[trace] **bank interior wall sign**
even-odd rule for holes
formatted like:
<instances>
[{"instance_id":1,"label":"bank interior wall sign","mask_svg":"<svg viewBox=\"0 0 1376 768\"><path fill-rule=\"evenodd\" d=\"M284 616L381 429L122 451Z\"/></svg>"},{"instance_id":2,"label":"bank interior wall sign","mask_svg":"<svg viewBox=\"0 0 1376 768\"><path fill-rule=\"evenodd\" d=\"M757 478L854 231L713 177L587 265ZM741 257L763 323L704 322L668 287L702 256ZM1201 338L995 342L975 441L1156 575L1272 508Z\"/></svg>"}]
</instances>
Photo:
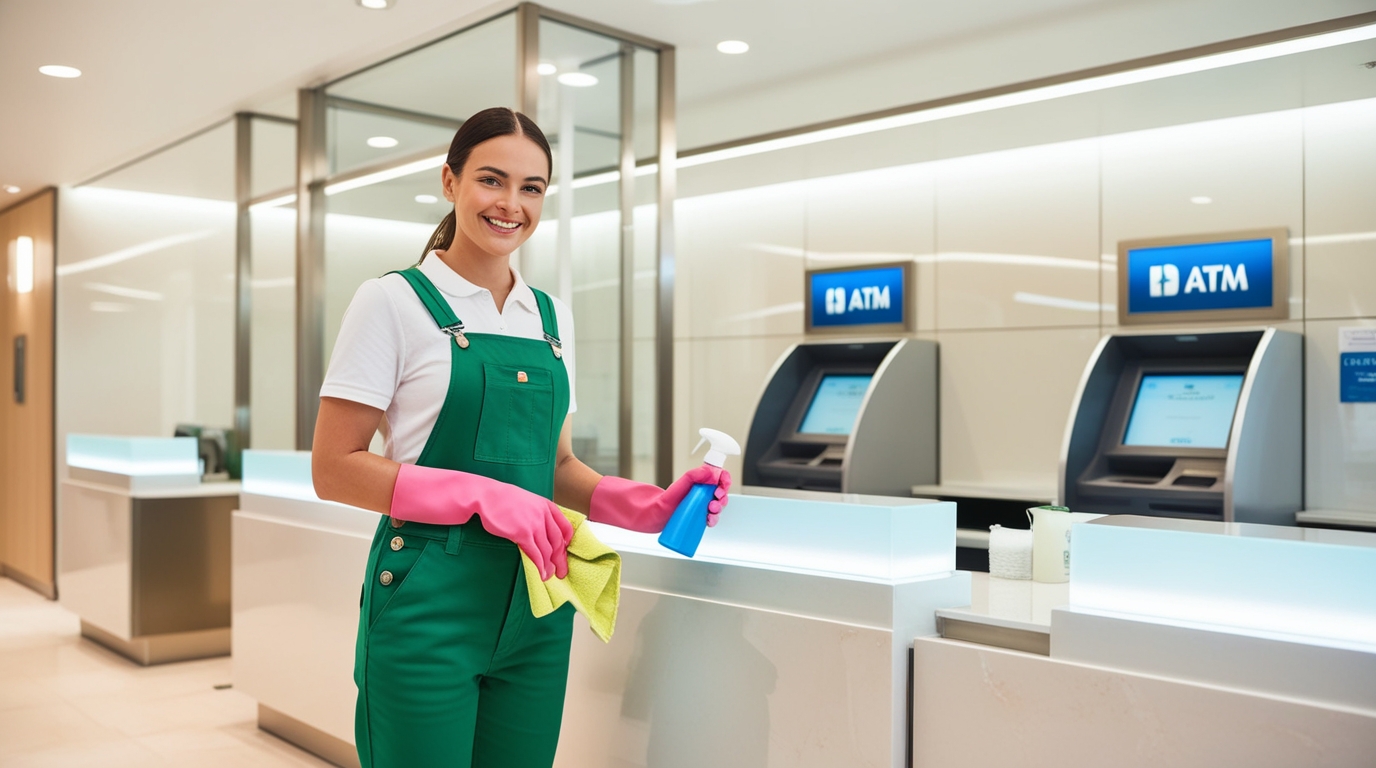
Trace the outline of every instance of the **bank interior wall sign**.
<instances>
[{"instance_id":1,"label":"bank interior wall sign","mask_svg":"<svg viewBox=\"0 0 1376 768\"><path fill-rule=\"evenodd\" d=\"M913 262L898 262L813 270L805 272L805 332L810 333L906 333L912 331Z\"/></svg>"},{"instance_id":2,"label":"bank interior wall sign","mask_svg":"<svg viewBox=\"0 0 1376 768\"><path fill-rule=\"evenodd\" d=\"M1120 241L1118 247L1118 317L1120 325L1157 324L1180 324L1205 321L1272 320L1288 318L1289 284L1288 231L1285 227L1253 230Z\"/></svg>"}]
</instances>

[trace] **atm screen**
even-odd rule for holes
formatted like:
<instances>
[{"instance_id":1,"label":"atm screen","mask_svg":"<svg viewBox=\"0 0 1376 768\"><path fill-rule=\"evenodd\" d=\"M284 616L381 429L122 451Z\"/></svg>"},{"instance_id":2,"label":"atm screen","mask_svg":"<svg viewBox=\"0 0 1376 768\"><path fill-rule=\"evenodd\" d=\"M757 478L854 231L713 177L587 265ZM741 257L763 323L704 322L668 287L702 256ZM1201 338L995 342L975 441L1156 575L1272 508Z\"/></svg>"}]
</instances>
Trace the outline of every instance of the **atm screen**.
<instances>
[{"instance_id":1,"label":"atm screen","mask_svg":"<svg viewBox=\"0 0 1376 768\"><path fill-rule=\"evenodd\" d=\"M808 434L847 435L851 433L864 397L872 379L872 374L856 375L831 374L823 376L803 418L798 432Z\"/></svg>"},{"instance_id":2,"label":"atm screen","mask_svg":"<svg viewBox=\"0 0 1376 768\"><path fill-rule=\"evenodd\" d=\"M1123 441L1127 446L1162 447L1225 448L1244 376L1240 374L1143 374Z\"/></svg>"}]
</instances>

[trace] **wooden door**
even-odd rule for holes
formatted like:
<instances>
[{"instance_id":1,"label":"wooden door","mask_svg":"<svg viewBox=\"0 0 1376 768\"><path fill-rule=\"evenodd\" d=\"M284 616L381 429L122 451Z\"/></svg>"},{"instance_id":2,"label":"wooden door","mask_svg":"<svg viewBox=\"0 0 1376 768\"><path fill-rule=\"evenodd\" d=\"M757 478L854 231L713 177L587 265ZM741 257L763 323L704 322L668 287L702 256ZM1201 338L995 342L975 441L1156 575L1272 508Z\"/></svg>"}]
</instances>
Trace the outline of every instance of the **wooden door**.
<instances>
[{"instance_id":1,"label":"wooden door","mask_svg":"<svg viewBox=\"0 0 1376 768\"><path fill-rule=\"evenodd\" d=\"M55 597L54 358L54 252L56 190L47 190L0 212L0 239L6 258L7 278L0 307L0 377L4 391L0 403L0 561L5 575L50 597ZM20 256L30 247L20 244L20 238L28 238L32 253L32 289L21 293Z\"/></svg>"}]
</instances>

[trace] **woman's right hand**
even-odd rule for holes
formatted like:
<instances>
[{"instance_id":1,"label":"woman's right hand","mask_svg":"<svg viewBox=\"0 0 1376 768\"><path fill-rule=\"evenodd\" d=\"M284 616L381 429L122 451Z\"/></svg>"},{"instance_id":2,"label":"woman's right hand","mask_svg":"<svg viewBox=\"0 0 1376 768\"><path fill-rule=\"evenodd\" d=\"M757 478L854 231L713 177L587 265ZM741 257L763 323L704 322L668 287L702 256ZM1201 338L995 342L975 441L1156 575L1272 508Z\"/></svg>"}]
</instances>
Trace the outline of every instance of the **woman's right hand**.
<instances>
[{"instance_id":1,"label":"woman's right hand","mask_svg":"<svg viewBox=\"0 0 1376 768\"><path fill-rule=\"evenodd\" d=\"M480 523L488 533L513 541L536 565L540 572L542 580L548 580L551 574L560 579L567 577L567 547L572 537L572 526L556 504L538 495L509 484L500 484L512 489L517 493L502 494L503 498L498 503L485 506L477 512Z\"/></svg>"},{"instance_id":2,"label":"woman's right hand","mask_svg":"<svg viewBox=\"0 0 1376 768\"><path fill-rule=\"evenodd\" d=\"M398 473L393 493L390 514L396 520L446 525L464 524L476 514L485 531L513 542L536 566L543 580L567 577L567 547L573 535L572 525L554 502L517 486L472 473L402 464Z\"/></svg>"}]
</instances>

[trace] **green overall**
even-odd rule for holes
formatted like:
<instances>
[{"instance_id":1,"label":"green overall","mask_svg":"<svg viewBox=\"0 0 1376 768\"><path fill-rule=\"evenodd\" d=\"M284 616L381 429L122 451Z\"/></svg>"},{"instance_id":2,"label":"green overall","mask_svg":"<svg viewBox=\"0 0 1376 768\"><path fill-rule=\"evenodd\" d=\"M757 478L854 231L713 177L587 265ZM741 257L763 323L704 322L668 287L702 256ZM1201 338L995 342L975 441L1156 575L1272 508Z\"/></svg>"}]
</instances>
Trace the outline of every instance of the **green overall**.
<instances>
[{"instance_id":1,"label":"green overall","mask_svg":"<svg viewBox=\"0 0 1376 768\"><path fill-rule=\"evenodd\" d=\"M553 762L561 724L574 611L570 604L541 619L533 618L517 545L484 531L477 517L462 525L444 526L408 522L398 529L383 515L372 543L362 600L355 669L358 692L355 731L362 768L549 768ZM556 448L570 399L553 304L546 294L534 290L546 335L544 340L489 334L466 334L445 298L417 268L402 272L439 327L451 337L451 379L445 401L417 464L484 475L552 499Z\"/></svg>"}]
</instances>

